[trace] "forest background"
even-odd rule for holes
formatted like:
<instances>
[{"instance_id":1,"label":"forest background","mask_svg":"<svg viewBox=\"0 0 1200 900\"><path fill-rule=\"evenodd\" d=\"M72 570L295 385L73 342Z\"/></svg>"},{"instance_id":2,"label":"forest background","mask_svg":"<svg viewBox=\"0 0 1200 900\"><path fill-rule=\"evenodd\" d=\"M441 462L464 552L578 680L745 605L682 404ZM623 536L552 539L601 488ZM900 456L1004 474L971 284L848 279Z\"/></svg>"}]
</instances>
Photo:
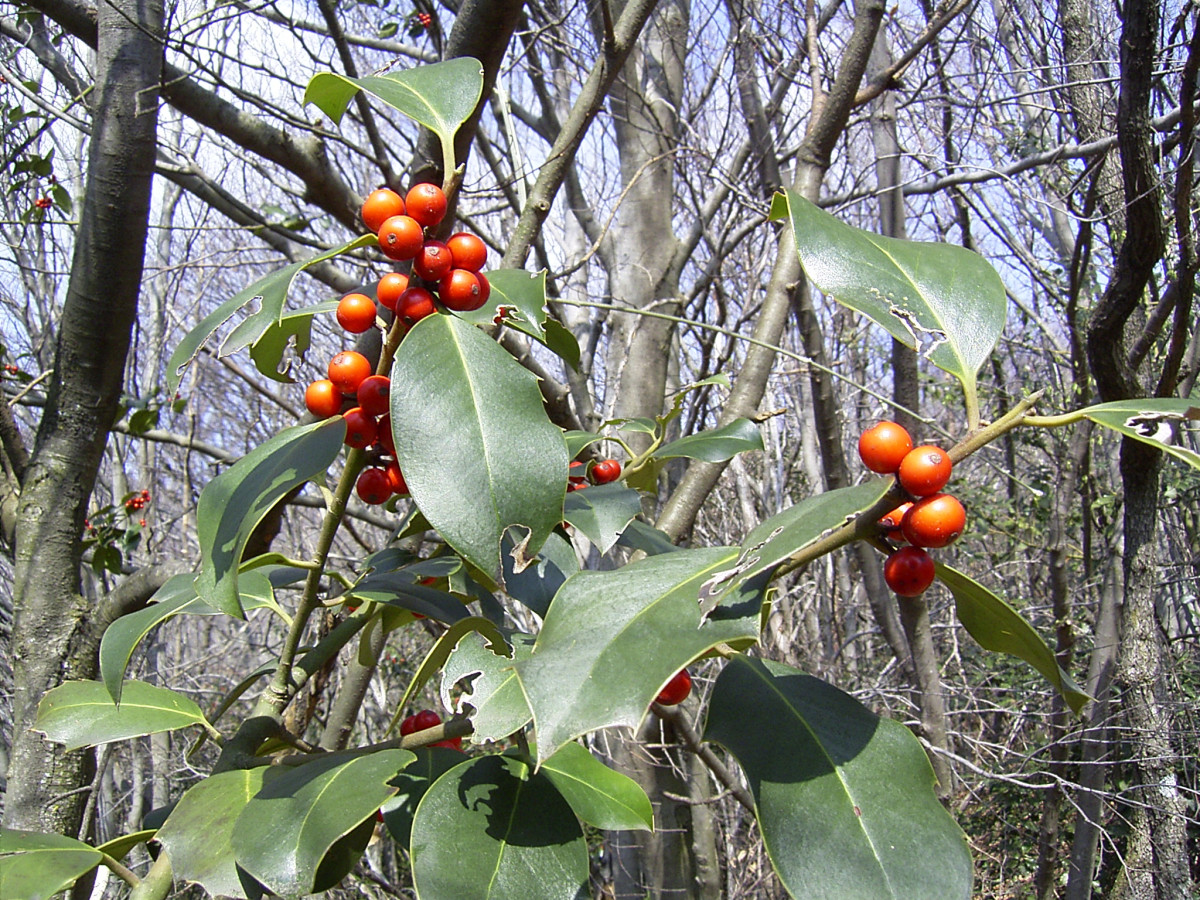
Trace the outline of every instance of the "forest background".
<instances>
[{"instance_id":1,"label":"forest background","mask_svg":"<svg viewBox=\"0 0 1200 900\"><path fill-rule=\"evenodd\" d=\"M676 435L759 413L765 449L721 465L667 466L644 516L677 541L734 546L766 518L807 497L864 479L853 449L859 432L885 416L925 439L950 443L966 430L959 399L944 373L804 282L787 230L768 220L772 193L785 186L866 231L975 249L997 268L1009 294L1008 329L979 376L986 420L1039 388L1043 413L1136 396L1191 397L1200 367L1195 290L1194 124L1200 41L1194 4L1139 2L804 3L703 0L228 3L0 3L4 255L0 265L3 366L0 594L0 752L5 824L103 839L131 830L207 771L182 738L164 734L64 755L29 730L38 697L67 677L94 677L102 628L197 560L196 497L217 472L305 414L301 387L265 378L244 358L202 353L175 394L166 392L167 357L195 323L262 274L350 240L367 190L440 174L436 144L387 108L355 102L338 128L303 99L313 73L373 74L464 55L483 62L486 100L457 143L467 166L455 215L492 247L492 262L545 270L552 314L579 339L578 368L509 340L537 375L556 423L593 432L612 418L661 415L679 388L725 372L733 383L686 393ZM1076 717L1028 665L981 651L958 625L950 593L935 586L919 621L901 621L872 549L846 549L790 576L773 606L759 652L828 680L919 734L930 753L942 798L970 837L978 897L1189 897L1200 872L1196 753L1200 553L1200 475L1086 425L1014 431L976 455L955 482L970 515L969 532L947 556L1017 604L1094 701ZM650 835L610 834L593 858L595 885L618 896L783 897L746 812L652 716L642 752L598 745L682 825ZM180 618L141 644L130 671L212 704L277 651L278 634L255 618ZM381 737L431 635L405 628L390 644L364 690L364 739ZM387 261L371 251L305 269L292 290L298 306L328 300L380 277ZM333 555L352 560L386 545L396 519L355 504ZM403 860L375 851L354 870L360 895L405 897ZM277 540L302 547L319 526L320 496L299 493L279 512ZM298 725L319 730L353 662L348 659L308 685ZM343 341L331 319L318 317L290 376L305 384ZM99 30L143 33L139 56L97 62ZM139 135L110 129L106 115L123 104L158 104ZM684 713L695 720L705 695L705 663ZM151 500L135 512L124 501L144 489Z\"/></svg>"}]
</instances>

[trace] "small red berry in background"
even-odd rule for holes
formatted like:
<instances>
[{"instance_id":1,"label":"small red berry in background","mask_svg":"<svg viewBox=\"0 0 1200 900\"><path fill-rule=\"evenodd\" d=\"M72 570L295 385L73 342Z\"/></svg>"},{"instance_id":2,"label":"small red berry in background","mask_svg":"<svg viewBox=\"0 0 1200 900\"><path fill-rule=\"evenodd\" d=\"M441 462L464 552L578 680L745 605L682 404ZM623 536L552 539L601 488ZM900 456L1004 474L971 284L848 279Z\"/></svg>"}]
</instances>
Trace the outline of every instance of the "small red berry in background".
<instances>
[{"instance_id":1,"label":"small red berry in background","mask_svg":"<svg viewBox=\"0 0 1200 900\"><path fill-rule=\"evenodd\" d=\"M414 324L421 319L436 312L432 293L420 287L411 287L404 291L397 302L395 310L397 317L410 324Z\"/></svg>"},{"instance_id":2,"label":"small red berry in background","mask_svg":"<svg viewBox=\"0 0 1200 900\"><path fill-rule=\"evenodd\" d=\"M597 485L613 482L619 478L622 470L620 462L614 459L604 459L593 464L590 470L591 480Z\"/></svg>"},{"instance_id":3,"label":"small red berry in background","mask_svg":"<svg viewBox=\"0 0 1200 900\"><path fill-rule=\"evenodd\" d=\"M453 262L449 248L440 241L431 240L424 242L420 250L413 260L413 271L422 278L430 282L437 282L451 270Z\"/></svg>"},{"instance_id":4,"label":"small red berry in background","mask_svg":"<svg viewBox=\"0 0 1200 900\"><path fill-rule=\"evenodd\" d=\"M399 298L409 286L409 277L404 273L392 272L383 276L379 281L376 288L376 295L380 305L394 312Z\"/></svg>"},{"instance_id":5,"label":"small red berry in background","mask_svg":"<svg viewBox=\"0 0 1200 900\"><path fill-rule=\"evenodd\" d=\"M666 685L657 696L656 700L659 704L669 706L676 705L684 701L690 693L692 684L691 675L686 668L679 671Z\"/></svg>"},{"instance_id":6,"label":"small red berry in background","mask_svg":"<svg viewBox=\"0 0 1200 900\"><path fill-rule=\"evenodd\" d=\"M953 543L961 534L966 524L966 510L954 496L938 493L916 502L904 515L901 526L905 539L914 546L929 548L941 548Z\"/></svg>"},{"instance_id":7,"label":"small red berry in background","mask_svg":"<svg viewBox=\"0 0 1200 900\"><path fill-rule=\"evenodd\" d=\"M347 411L344 415L346 427L346 434L344 442L349 446L360 449L366 448L376 440L377 430L377 424L374 418L365 413L361 408L356 407Z\"/></svg>"},{"instance_id":8,"label":"small red berry in background","mask_svg":"<svg viewBox=\"0 0 1200 900\"><path fill-rule=\"evenodd\" d=\"M320 379L309 384L305 392L305 403L308 410L315 416L319 418L328 418L340 413L343 400L342 394L331 380L325 379Z\"/></svg>"},{"instance_id":9,"label":"small red berry in background","mask_svg":"<svg viewBox=\"0 0 1200 900\"><path fill-rule=\"evenodd\" d=\"M905 514L912 506L912 502L907 502L902 504L883 516L879 521L880 527L886 532L897 532L901 527L902 521Z\"/></svg>"},{"instance_id":10,"label":"small red berry in background","mask_svg":"<svg viewBox=\"0 0 1200 900\"><path fill-rule=\"evenodd\" d=\"M465 232L460 232L450 236L445 243L451 251L454 268L477 272L485 266L487 255L487 248L483 241L478 236Z\"/></svg>"},{"instance_id":11,"label":"small red berry in background","mask_svg":"<svg viewBox=\"0 0 1200 900\"><path fill-rule=\"evenodd\" d=\"M398 215L386 219L377 232L380 248L384 255L391 259L400 261L413 259L421 249L424 242L423 230L420 223L410 216Z\"/></svg>"},{"instance_id":12,"label":"small red berry in background","mask_svg":"<svg viewBox=\"0 0 1200 900\"><path fill-rule=\"evenodd\" d=\"M482 305L482 292L478 277L475 273L465 269L452 269L441 278L438 289L440 301L448 308L455 311L473 311Z\"/></svg>"},{"instance_id":13,"label":"small red berry in background","mask_svg":"<svg viewBox=\"0 0 1200 900\"><path fill-rule=\"evenodd\" d=\"M386 220L393 216L403 215L405 211L403 198L397 193L387 188L380 188L370 193L365 200L361 209L361 217L366 227L372 232L378 232Z\"/></svg>"},{"instance_id":14,"label":"small red berry in background","mask_svg":"<svg viewBox=\"0 0 1200 900\"><path fill-rule=\"evenodd\" d=\"M52 202L49 197L43 196L36 199L34 204L38 209L43 210L49 209L52 205Z\"/></svg>"},{"instance_id":15,"label":"small red berry in background","mask_svg":"<svg viewBox=\"0 0 1200 900\"><path fill-rule=\"evenodd\" d=\"M391 493L398 495L405 495L409 493L409 490L403 475L397 463L394 461L388 464L385 472L389 489Z\"/></svg>"},{"instance_id":16,"label":"small red berry in background","mask_svg":"<svg viewBox=\"0 0 1200 900\"><path fill-rule=\"evenodd\" d=\"M392 432L390 415L384 415L377 421L377 442L382 448L393 455L395 454L394 436Z\"/></svg>"},{"instance_id":17,"label":"small red berry in background","mask_svg":"<svg viewBox=\"0 0 1200 900\"><path fill-rule=\"evenodd\" d=\"M425 227L435 227L442 221L447 209L447 199L441 188L431 183L420 183L415 185L410 189L405 198L405 204L408 215Z\"/></svg>"},{"instance_id":18,"label":"small red berry in background","mask_svg":"<svg viewBox=\"0 0 1200 900\"><path fill-rule=\"evenodd\" d=\"M890 554L884 564L884 572L885 580L892 591L903 597L917 597L930 587L935 577L935 567L933 559L924 549L908 545Z\"/></svg>"},{"instance_id":19,"label":"small red berry in background","mask_svg":"<svg viewBox=\"0 0 1200 900\"><path fill-rule=\"evenodd\" d=\"M328 378L342 394L355 395L363 380L372 374L372 366L365 356L355 351L342 351L335 355L331 360L328 366Z\"/></svg>"},{"instance_id":20,"label":"small red berry in background","mask_svg":"<svg viewBox=\"0 0 1200 900\"><path fill-rule=\"evenodd\" d=\"M375 324L377 312L374 301L362 293L354 292L341 297L336 310L336 318L341 327L348 332L358 334L366 332Z\"/></svg>"},{"instance_id":21,"label":"small red berry in background","mask_svg":"<svg viewBox=\"0 0 1200 900\"><path fill-rule=\"evenodd\" d=\"M356 491L359 497L366 503L374 505L384 504L390 497L392 493L385 470L375 467L369 467L362 470L356 482Z\"/></svg>"},{"instance_id":22,"label":"small red berry in background","mask_svg":"<svg viewBox=\"0 0 1200 900\"><path fill-rule=\"evenodd\" d=\"M932 445L923 445L913 449L903 459L899 466L898 477L901 485L911 494L918 497L925 497L939 492L949 480L953 466L948 454L940 448Z\"/></svg>"},{"instance_id":23,"label":"small red berry in background","mask_svg":"<svg viewBox=\"0 0 1200 900\"><path fill-rule=\"evenodd\" d=\"M906 455L913 449L913 443L908 431L896 423L889 421L882 421L863 432L859 440L858 449L860 457L866 467L871 471L882 474L895 473Z\"/></svg>"},{"instance_id":24,"label":"small red berry in background","mask_svg":"<svg viewBox=\"0 0 1200 900\"><path fill-rule=\"evenodd\" d=\"M462 752L462 737L454 737L442 741L436 742L430 745L432 747L442 747L451 749Z\"/></svg>"},{"instance_id":25,"label":"small red berry in background","mask_svg":"<svg viewBox=\"0 0 1200 900\"><path fill-rule=\"evenodd\" d=\"M386 414L389 410L390 378L382 375L372 375L364 379L357 390L357 399L360 408L369 415L376 417Z\"/></svg>"}]
</instances>

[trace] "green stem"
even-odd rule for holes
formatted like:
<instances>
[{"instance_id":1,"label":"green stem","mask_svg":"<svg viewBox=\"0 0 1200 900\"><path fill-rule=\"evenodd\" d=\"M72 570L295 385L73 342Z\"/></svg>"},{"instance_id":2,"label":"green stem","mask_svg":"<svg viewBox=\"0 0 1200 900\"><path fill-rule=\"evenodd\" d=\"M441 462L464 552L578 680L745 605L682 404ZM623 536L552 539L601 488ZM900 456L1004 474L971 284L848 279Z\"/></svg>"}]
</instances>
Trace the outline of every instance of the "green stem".
<instances>
[{"instance_id":1,"label":"green stem","mask_svg":"<svg viewBox=\"0 0 1200 900\"><path fill-rule=\"evenodd\" d=\"M120 861L106 853L103 853L101 863L120 878L132 887L136 888L141 882L137 875L127 867L123 865Z\"/></svg>"},{"instance_id":2,"label":"green stem","mask_svg":"<svg viewBox=\"0 0 1200 900\"><path fill-rule=\"evenodd\" d=\"M129 900L165 900L173 886L172 869L167 852L160 852L158 857L146 875L132 890Z\"/></svg>"},{"instance_id":3,"label":"green stem","mask_svg":"<svg viewBox=\"0 0 1200 900\"><path fill-rule=\"evenodd\" d=\"M1077 423L1087 418L1083 410L1052 416L1026 415L1023 423L1034 427L1051 428L1056 428Z\"/></svg>"}]
</instances>

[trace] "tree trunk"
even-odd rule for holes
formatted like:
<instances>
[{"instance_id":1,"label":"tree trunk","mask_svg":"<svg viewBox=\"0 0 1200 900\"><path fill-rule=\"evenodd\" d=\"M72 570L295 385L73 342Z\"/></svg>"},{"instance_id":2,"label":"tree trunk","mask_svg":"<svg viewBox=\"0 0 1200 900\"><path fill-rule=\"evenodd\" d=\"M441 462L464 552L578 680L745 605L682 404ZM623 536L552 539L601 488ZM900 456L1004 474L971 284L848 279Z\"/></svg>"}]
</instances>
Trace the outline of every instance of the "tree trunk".
<instances>
[{"instance_id":1,"label":"tree trunk","mask_svg":"<svg viewBox=\"0 0 1200 900\"><path fill-rule=\"evenodd\" d=\"M122 388L126 357L140 289L156 142L158 88L162 63L162 3L158 0L116 0L98 5L97 71L87 185L47 402L21 492L14 569L14 732L4 818L5 827L78 834L86 798L80 789L90 781L91 751L65 752L30 730L42 695L68 678L93 678L100 634L95 613L80 594L81 535L91 493Z\"/></svg>"}]
</instances>

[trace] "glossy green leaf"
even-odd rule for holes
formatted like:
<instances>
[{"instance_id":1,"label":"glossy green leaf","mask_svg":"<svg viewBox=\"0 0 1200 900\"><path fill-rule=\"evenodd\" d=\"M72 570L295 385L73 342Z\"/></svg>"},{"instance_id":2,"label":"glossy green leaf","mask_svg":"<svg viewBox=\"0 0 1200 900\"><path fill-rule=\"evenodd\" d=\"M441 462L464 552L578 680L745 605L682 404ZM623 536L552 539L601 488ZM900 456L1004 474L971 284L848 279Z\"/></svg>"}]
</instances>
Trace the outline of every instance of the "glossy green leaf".
<instances>
[{"instance_id":1,"label":"glossy green leaf","mask_svg":"<svg viewBox=\"0 0 1200 900\"><path fill-rule=\"evenodd\" d=\"M372 573L346 592L347 596L381 603L407 610L450 624L466 618L471 615L461 601L441 590L415 583L413 574L404 570L394 572Z\"/></svg>"},{"instance_id":2,"label":"glossy green leaf","mask_svg":"<svg viewBox=\"0 0 1200 900\"><path fill-rule=\"evenodd\" d=\"M469 718L474 729L471 739L476 744L504 740L531 721L532 715L513 668L515 662L529 657L535 639L533 635L515 634L510 636L507 642L512 651L510 656L501 656L489 649L488 642L480 635L468 635L461 640L447 659L442 672L441 699L446 708L464 712L470 707ZM451 696L451 688L461 680L475 675L468 692L462 695L456 708Z\"/></svg>"},{"instance_id":3,"label":"glossy green leaf","mask_svg":"<svg viewBox=\"0 0 1200 900\"><path fill-rule=\"evenodd\" d=\"M436 133L449 156L447 174L454 168L452 147L455 133L473 112L479 101L483 86L483 68L477 59L460 57L435 64L419 66L385 75L352 78L333 72L318 73L310 80L305 93L305 103L313 103L338 124L354 96L361 89Z\"/></svg>"},{"instance_id":4,"label":"glossy green leaf","mask_svg":"<svg viewBox=\"0 0 1200 900\"><path fill-rule=\"evenodd\" d=\"M557 533L552 533L543 545L536 558L518 572L511 553L513 542L508 536L504 542L505 551L502 555L506 593L538 614L544 616L555 594L569 575L579 570L579 562L573 546Z\"/></svg>"},{"instance_id":5,"label":"glossy green leaf","mask_svg":"<svg viewBox=\"0 0 1200 900\"><path fill-rule=\"evenodd\" d=\"M635 550L639 550L648 555L654 555L673 552L681 548L674 544L666 533L640 520L635 518L622 532L618 541L620 545Z\"/></svg>"},{"instance_id":6,"label":"glossy green leaf","mask_svg":"<svg viewBox=\"0 0 1200 900\"><path fill-rule=\"evenodd\" d=\"M571 809L545 774L534 774L524 762L508 756L487 756L461 763L437 780L421 799L412 828L411 857L415 889L420 900L580 900L589 896L587 847L581 829Z\"/></svg>"},{"instance_id":7,"label":"glossy green leaf","mask_svg":"<svg viewBox=\"0 0 1200 900\"><path fill-rule=\"evenodd\" d=\"M340 416L331 419L285 429L267 440L209 482L202 491L197 506L198 541L202 552L201 572L196 581L196 592L207 602L228 614L241 617L242 610L238 595L238 570L246 543L267 513L294 488L326 471L342 449L346 423Z\"/></svg>"},{"instance_id":8,"label":"glossy green leaf","mask_svg":"<svg viewBox=\"0 0 1200 900\"><path fill-rule=\"evenodd\" d=\"M522 269L499 269L486 271L490 289L489 301L478 310L458 313L461 318L474 324L486 326L491 326L501 307L506 308L505 323L543 343L546 339L544 328L547 319L545 282L546 272L530 273Z\"/></svg>"},{"instance_id":9,"label":"glossy green leaf","mask_svg":"<svg viewBox=\"0 0 1200 900\"><path fill-rule=\"evenodd\" d=\"M938 579L944 583L954 596L957 618L980 646L987 650L1013 655L1029 663L1056 688L1073 711L1078 713L1091 698L1059 666L1052 650L1018 612L1001 598L982 585L957 570L935 562Z\"/></svg>"},{"instance_id":10,"label":"glossy green leaf","mask_svg":"<svg viewBox=\"0 0 1200 900\"><path fill-rule=\"evenodd\" d=\"M418 805L428 788L443 774L464 761L463 752L443 747L422 747L413 749L416 759L390 780L389 784L396 789L396 793L381 806L385 827L400 846L407 848L410 844L413 819Z\"/></svg>"},{"instance_id":11,"label":"glossy green leaf","mask_svg":"<svg viewBox=\"0 0 1200 900\"><path fill-rule=\"evenodd\" d=\"M967 900L971 897L972 865L964 835L935 796L933 772L920 742L901 723L879 718L853 698L825 682L781 664L738 657L721 671L710 699L705 738L720 743L735 756L749 782L763 839L775 870L791 896L805 900Z\"/></svg>"},{"instance_id":12,"label":"glossy green leaf","mask_svg":"<svg viewBox=\"0 0 1200 900\"><path fill-rule=\"evenodd\" d=\"M282 383L294 383L295 379L291 377L292 360L284 356L289 354L302 360L311 344L311 328L313 319L316 315L335 312L338 301L328 301L309 308L283 312L278 322L269 325L250 347L250 355L258 371L267 377Z\"/></svg>"},{"instance_id":13,"label":"glossy green leaf","mask_svg":"<svg viewBox=\"0 0 1200 900\"><path fill-rule=\"evenodd\" d=\"M282 771L263 766L258 768L232 770L216 774L190 787L182 796L160 829L157 838L170 858L174 876L187 882L199 884L213 897L227 895L238 897L257 892L255 880L236 864L233 837L234 825L247 804L262 788L265 776L277 777Z\"/></svg>"},{"instance_id":14,"label":"glossy green leaf","mask_svg":"<svg viewBox=\"0 0 1200 900\"><path fill-rule=\"evenodd\" d=\"M589 446L599 441L604 440L603 436L584 431L574 430L567 430L564 434L567 446L568 455L573 460L585 449Z\"/></svg>"},{"instance_id":15,"label":"glossy green leaf","mask_svg":"<svg viewBox=\"0 0 1200 900\"><path fill-rule=\"evenodd\" d=\"M817 494L771 517L753 529L743 542L736 563L715 575L701 590L702 609L707 613L732 591L756 578L765 577L790 556L823 536L826 532L872 506L891 488L891 479L875 478L861 484Z\"/></svg>"},{"instance_id":16,"label":"glossy green leaf","mask_svg":"<svg viewBox=\"0 0 1200 900\"><path fill-rule=\"evenodd\" d=\"M71 886L78 879L99 865L103 856L98 850L82 842L60 835L4 829L0 833L0 897L16 900L48 900L55 894Z\"/></svg>"},{"instance_id":17,"label":"glossy green leaf","mask_svg":"<svg viewBox=\"0 0 1200 900\"><path fill-rule=\"evenodd\" d=\"M196 725L211 727L194 701L168 689L136 681L125 681L120 706L114 703L104 684L93 681L69 681L46 693L40 702L34 728L52 741L63 744L67 751L83 747Z\"/></svg>"},{"instance_id":18,"label":"glossy green leaf","mask_svg":"<svg viewBox=\"0 0 1200 900\"><path fill-rule=\"evenodd\" d=\"M528 554L534 554L561 519L568 461L562 432L548 420L535 377L479 329L455 317L436 314L419 321L397 350L391 376L391 414L393 423L404 423L395 433L396 454L414 501L431 525L463 558L494 580L501 578L500 538L512 525L529 529Z\"/></svg>"},{"instance_id":19,"label":"glossy green leaf","mask_svg":"<svg viewBox=\"0 0 1200 900\"><path fill-rule=\"evenodd\" d=\"M594 485L567 494L563 510L563 518L587 537L602 555L610 550L631 520L642 512L641 498L638 492L619 482L613 482L608 484Z\"/></svg>"},{"instance_id":20,"label":"glossy green leaf","mask_svg":"<svg viewBox=\"0 0 1200 900\"><path fill-rule=\"evenodd\" d=\"M387 782L416 758L410 751L393 749L347 759L337 754L325 759L319 757L266 782L244 808L233 828L232 841L237 863L271 890L286 897L320 890L329 877L318 878L322 863L338 842L368 820L395 791ZM356 857L351 847L346 855Z\"/></svg>"},{"instance_id":21,"label":"glossy green leaf","mask_svg":"<svg viewBox=\"0 0 1200 900\"><path fill-rule=\"evenodd\" d=\"M748 418L739 418L719 428L700 432L674 441L662 447L653 454L658 459L685 457L715 463L725 461L740 453L763 449L763 442L759 426Z\"/></svg>"},{"instance_id":22,"label":"glossy green leaf","mask_svg":"<svg viewBox=\"0 0 1200 900\"><path fill-rule=\"evenodd\" d=\"M789 219L804 272L821 291L883 326L891 335L961 381L972 405L976 394L976 373L994 349L1005 324L1007 305L1005 288L996 272L981 256L963 247L941 242L920 243L891 238L854 228L822 210L792 191L774 196L772 218Z\"/></svg>"},{"instance_id":23,"label":"glossy green leaf","mask_svg":"<svg viewBox=\"0 0 1200 900\"><path fill-rule=\"evenodd\" d=\"M1096 423L1130 437L1156 447L1196 468L1200 468L1200 455L1180 443L1178 431L1190 429L1194 432L1197 427L1194 423L1200 421L1200 407L1195 400L1165 398L1142 398L1101 404L1082 409L1081 413Z\"/></svg>"},{"instance_id":24,"label":"glossy green leaf","mask_svg":"<svg viewBox=\"0 0 1200 900\"><path fill-rule=\"evenodd\" d=\"M757 639L760 602L748 603L745 615L710 619L702 624L697 598L699 587L738 556L735 548L688 549L645 559L612 571L581 571L567 580L552 603L530 658L516 663L517 673L534 717L539 761L547 759L566 743L593 730L610 726L636 727L644 717L651 701L680 668L719 644L746 645Z\"/></svg>"},{"instance_id":25,"label":"glossy green leaf","mask_svg":"<svg viewBox=\"0 0 1200 900\"><path fill-rule=\"evenodd\" d=\"M181 613L218 614L216 610L199 600L194 587L195 575L187 573L171 577L151 598L151 602L145 608L118 618L105 631L100 644L99 660L102 679L114 702L120 702L124 675L133 651L153 628ZM241 574L238 587L243 608L247 610L274 603L272 585L266 574L255 572Z\"/></svg>"},{"instance_id":26,"label":"glossy green leaf","mask_svg":"<svg viewBox=\"0 0 1200 900\"><path fill-rule=\"evenodd\" d=\"M543 763L540 769L554 784L580 819L590 825L603 830L653 830L653 811L649 798L637 782L605 765L577 742L569 742Z\"/></svg>"},{"instance_id":27,"label":"glossy green leaf","mask_svg":"<svg viewBox=\"0 0 1200 900\"><path fill-rule=\"evenodd\" d=\"M157 834L156 829L148 828L139 831L119 836L108 841L101 845L97 849L116 860L120 861L135 847L155 839Z\"/></svg>"},{"instance_id":28,"label":"glossy green leaf","mask_svg":"<svg viewBox=\"0 0 1200 900\"><path fill-rule=\"evenodd\" d=\"M574 370L579 371L582 353L578 341L573 333L556 319L548 318L544 324L545 338L542 342L545 346Z\"/></svg>"},{"instance_id":29,"label":"glossy green leaf","mask_svg":"<svg viewBox=\"0 0 1200 900\"><path fill-rule=\"evenodd\" d=\"M228 356L256 342L267 330L280 321L291 284L299 273L309 267L363 247L377 245L377 235L365 235L341 246L304 261L288 265L265 276L220 305L189 332L175 349L167 365L167 395L173 395L177 389L183 372L211 336L243 307L254 305L259 307L234 328L221 344L217 355Z\"/></svg>"}]
</instances>

